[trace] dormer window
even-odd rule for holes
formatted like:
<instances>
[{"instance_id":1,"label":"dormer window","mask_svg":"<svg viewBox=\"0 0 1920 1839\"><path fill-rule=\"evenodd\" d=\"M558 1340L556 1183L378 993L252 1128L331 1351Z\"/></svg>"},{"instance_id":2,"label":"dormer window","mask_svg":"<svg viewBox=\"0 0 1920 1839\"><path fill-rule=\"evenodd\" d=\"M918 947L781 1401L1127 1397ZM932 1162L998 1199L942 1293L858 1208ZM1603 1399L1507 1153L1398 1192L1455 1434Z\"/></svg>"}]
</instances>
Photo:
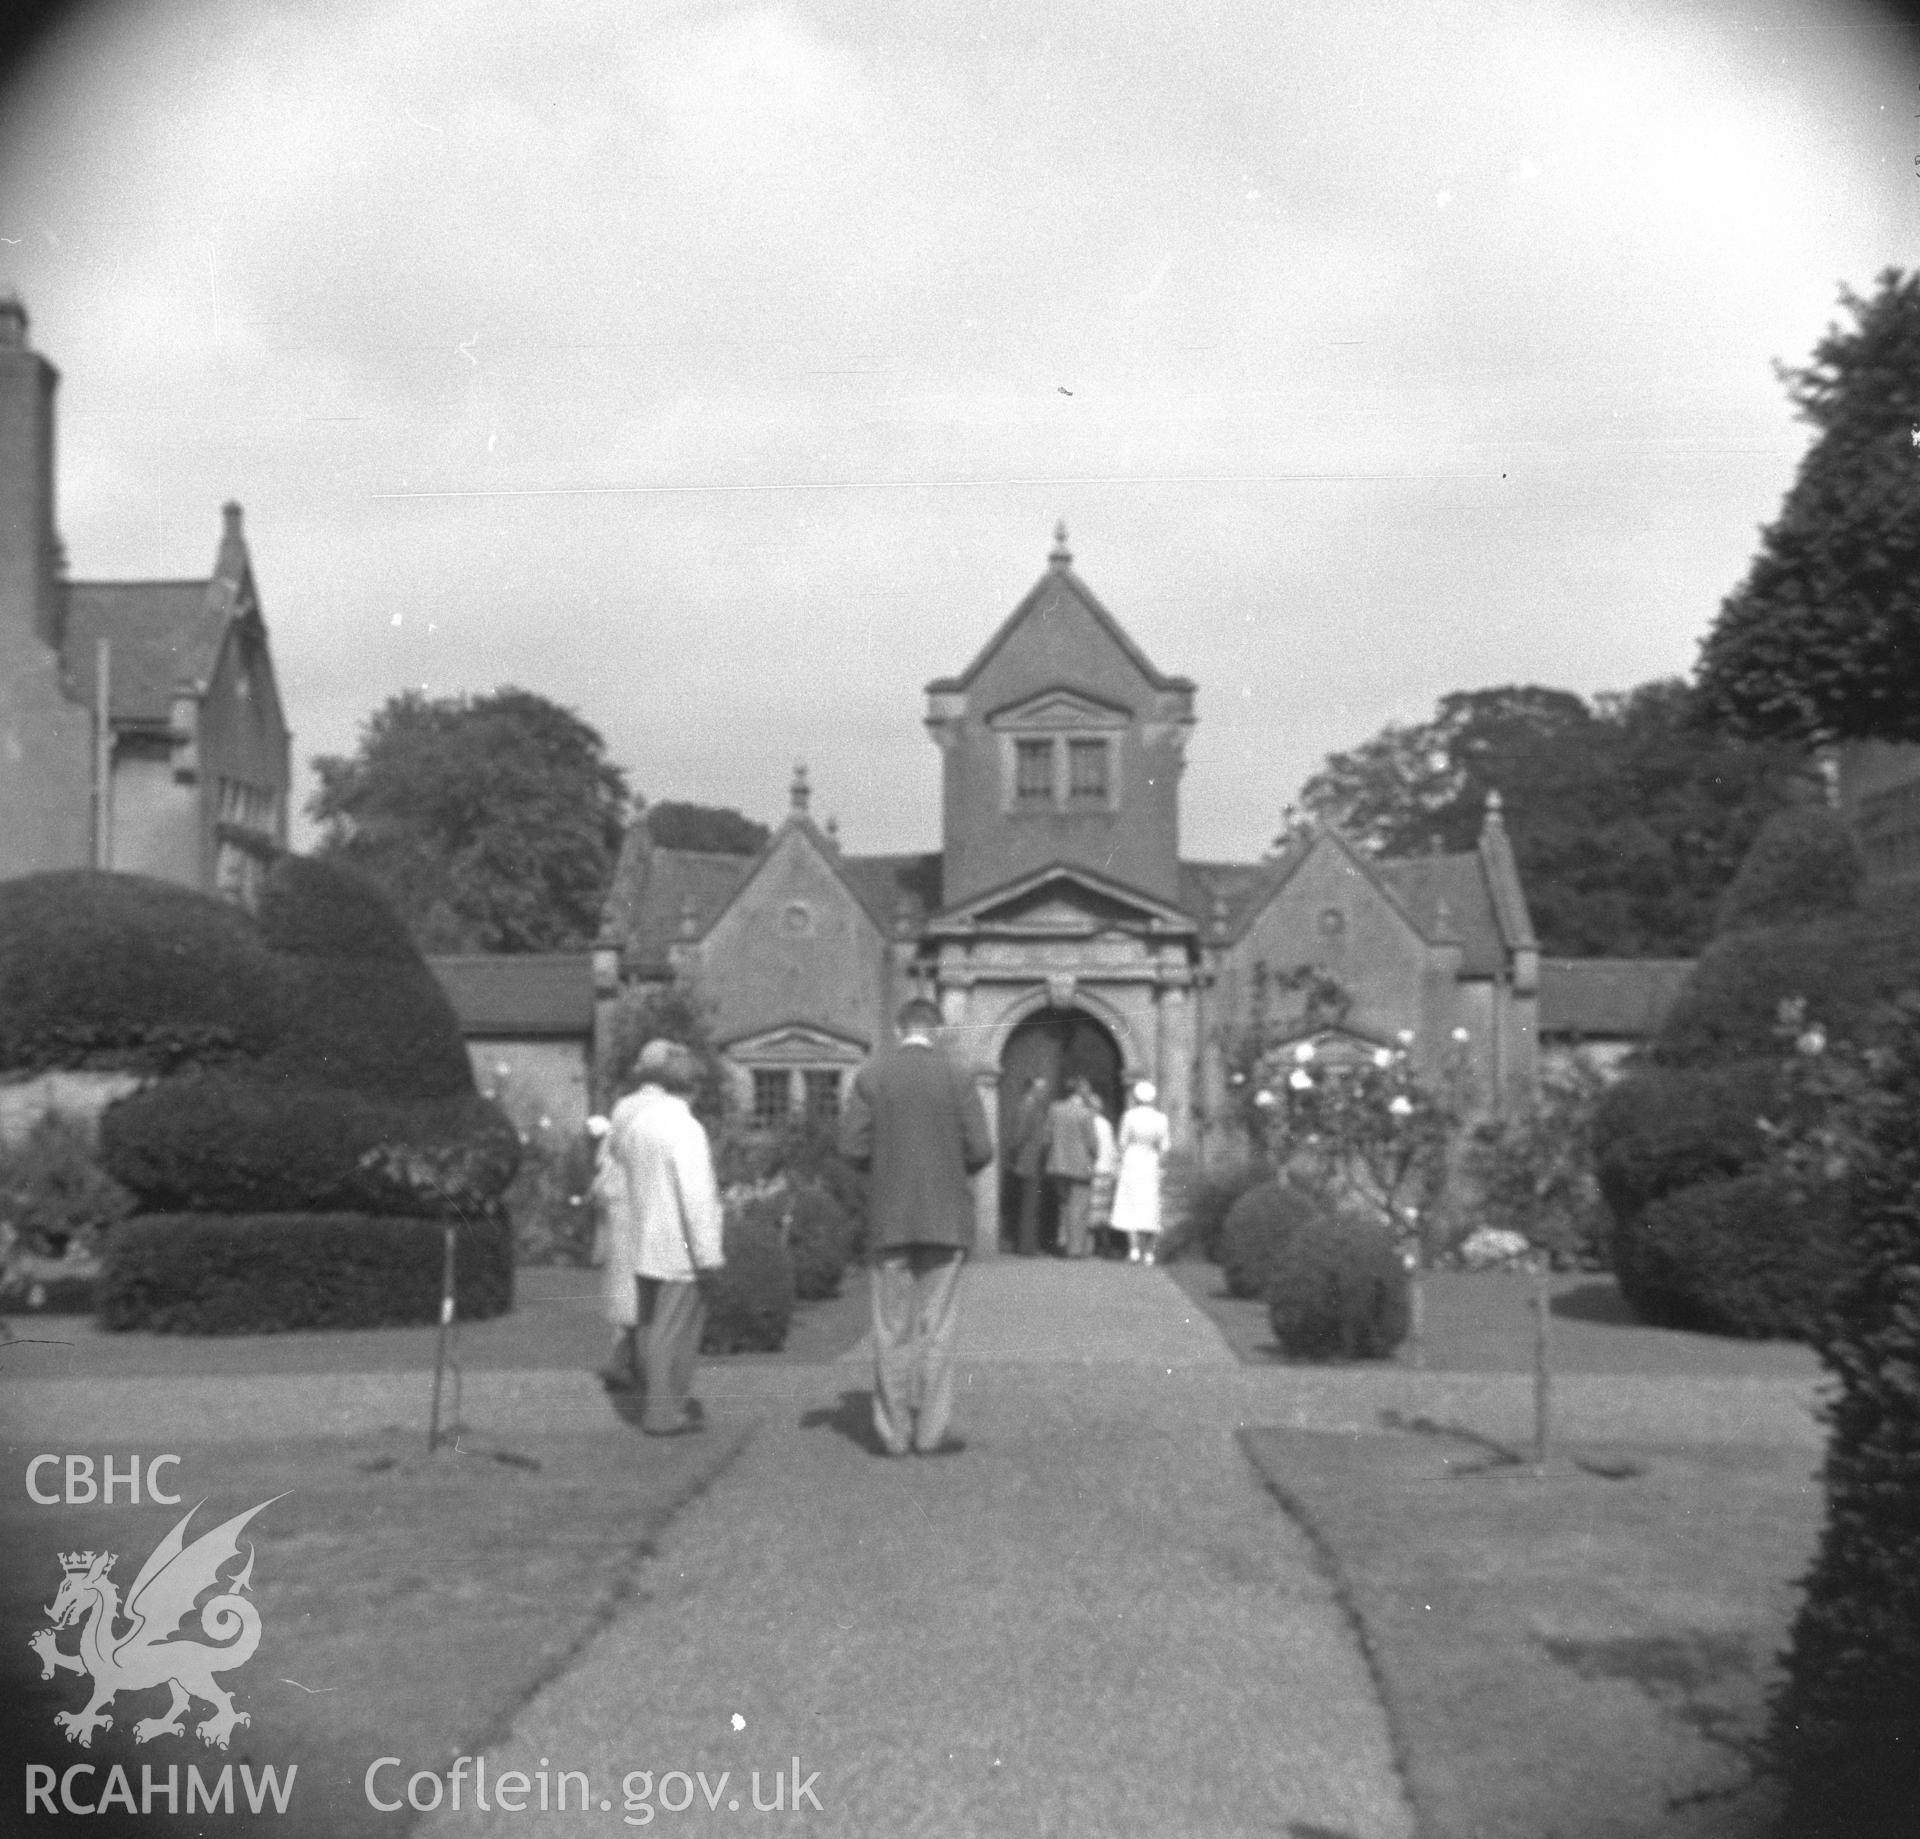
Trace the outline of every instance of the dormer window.
<instances>
[{"instance_id":1,"label":"dormer window","mask_svg":"<svg viewBox=\"0 0 1920 1839\"><path fill-rule=\"evenodd\" d=\"M1015 798L1018 805L1025 807L1052 806L1055 797L1054 740L1049 738L1019 738L1015 744Z\"/></svg>"}]
</instances>

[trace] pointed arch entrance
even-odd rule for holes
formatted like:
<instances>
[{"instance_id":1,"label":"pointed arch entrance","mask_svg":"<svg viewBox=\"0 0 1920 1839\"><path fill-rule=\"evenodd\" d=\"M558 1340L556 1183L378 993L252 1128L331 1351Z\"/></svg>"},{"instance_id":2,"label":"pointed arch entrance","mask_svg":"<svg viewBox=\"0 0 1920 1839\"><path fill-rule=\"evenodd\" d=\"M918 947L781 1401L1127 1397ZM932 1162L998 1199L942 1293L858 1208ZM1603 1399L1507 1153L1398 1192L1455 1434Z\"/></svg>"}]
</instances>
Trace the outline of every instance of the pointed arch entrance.
<instances>
[{"instance_id":1,"label":"pointed arch entrance","mask_svg":"<svg viewBox=\"0 0 1920 1839\"><path fill-rule=\"evenodd\" d=\"M1013 1143L1022 1100L1034 1078L1044 1078L1054 1099L1063 1095L1071 1078L1086 1077L1110 1119L1117 1119L1121 1108L1123 1056L1113 1032L1094 1016L1079 1008L1044 1008L1027 1017L1014 1028L1002 1050L998 1088L1000 1144ZM1000 1215L1003 1241L1011 1247L1020 1208L1019 1184L1010 1167L1003 1163ZM1042 1208L1041 1237L1043 1249L1054 1246L1056 1225L1050 1194Z\"/></svg>"}]
</instances>

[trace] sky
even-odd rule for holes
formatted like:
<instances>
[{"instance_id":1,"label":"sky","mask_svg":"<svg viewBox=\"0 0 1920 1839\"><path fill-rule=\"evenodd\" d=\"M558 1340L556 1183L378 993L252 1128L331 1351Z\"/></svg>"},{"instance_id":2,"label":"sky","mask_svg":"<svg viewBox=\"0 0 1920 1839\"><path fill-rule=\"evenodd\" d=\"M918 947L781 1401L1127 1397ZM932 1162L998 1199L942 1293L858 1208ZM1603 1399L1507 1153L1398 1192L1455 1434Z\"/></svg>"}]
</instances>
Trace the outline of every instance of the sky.
<instances>
[{"instance_id":1,"label":"sky","mask_svg":"<svg viewBox=\"0 0 1920 1839\"><path fill-rule=\"evenodd\" d=\"M176 0L76 10L0 91L0 280L27 303L33 343L61 369L58 517L75 579L172 578L210 573L225 499L241 500L306 801L313 755L350 752L364 720L393 694L534 689L591 721L638 792L781 816L796 759L854 853L938 846L939 758L921 725L926 681L961 669L1042 571L1060 518L1082 577L1161 668L1200 685L1181 819L1184 854L1253 858L1319 761L1459 689L1532 681L1590 693L1684 672L1806 448L1773 366L1803 361L1851 287L1920 256L1920 52L1883 11L1834 3L1242 4L1201 0L855 0L734 5L607 0Z\"/></svg>"}]
</instances>

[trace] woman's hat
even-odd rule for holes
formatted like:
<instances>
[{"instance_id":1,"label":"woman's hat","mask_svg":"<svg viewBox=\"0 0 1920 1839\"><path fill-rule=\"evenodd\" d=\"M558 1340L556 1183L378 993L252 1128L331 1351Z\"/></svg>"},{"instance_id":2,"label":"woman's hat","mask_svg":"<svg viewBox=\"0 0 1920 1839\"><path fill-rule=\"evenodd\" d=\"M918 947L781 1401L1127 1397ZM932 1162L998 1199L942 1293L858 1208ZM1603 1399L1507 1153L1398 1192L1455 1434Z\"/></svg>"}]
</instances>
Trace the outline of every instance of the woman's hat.
<instances>
[{"instance_id":1,"label":"woman's hat","mask_svg":"<svg viewBox=\"0 0 1920 1839\"><path fill-rule=\"evenodd\" d=\"M1143 1080L1134 1085L1133 1096L1136 1102L1143 1105L1150 1105L1155 1101L1157 1094L1156 1088L1152 1082Z\"/></svg>"}]
</instances>

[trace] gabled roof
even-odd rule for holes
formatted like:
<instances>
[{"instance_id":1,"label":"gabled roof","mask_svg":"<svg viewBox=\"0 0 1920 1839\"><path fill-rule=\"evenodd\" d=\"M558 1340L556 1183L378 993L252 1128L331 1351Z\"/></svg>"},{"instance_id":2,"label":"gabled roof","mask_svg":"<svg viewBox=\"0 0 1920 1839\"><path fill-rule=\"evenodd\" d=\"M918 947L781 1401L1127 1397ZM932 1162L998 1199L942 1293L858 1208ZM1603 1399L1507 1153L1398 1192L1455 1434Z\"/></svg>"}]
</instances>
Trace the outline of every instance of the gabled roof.
<instances>
[{"instance_id":1,"label":"gabled roof","mask_svg":"<svg viewBox=\"0 0 1920 1839\"><path fill-rule=\"evenodd\" d=\"M1030 618L1055 589L1076 599L1127 657L1155 691L1193 691L1192 679L1163 675L1073 570L1062 526L1048 568L960 675L936 679L925 686L928 694L965 691L1023 622Z\"/></svg>"},{"instance_id":2,"label":"gabled roof","mask_svg":"<svg viewBox=\"0 0 1920 1839\"><path fill-rule=\"evenodd\" d=\"M583 1037L593 1033L595 1000L591 953L558 954L475 954L428 957L427 963L449 997L464 1036L470 1037Z\"/></svg>"},{"instance_id":3,"label":"gabled roof","mask_svg":"<svg viewBox=\"0 0 1920 1839\"><path fill-rule=\"evenodd\" d=\"M841 856L839 865L843 876L875 924L891 935L903 914L915 929L940 908L944 858L937 852L899 855Z\"/></svg>"},{"instance_id":4,"label":"gabled roof","mask_svg":"<svg viewBox=\"0 0 1920 1839\"><path fill-rule=\"evenodd\" d=\"M1120 912L1135 914L1172 931L1192 931L1193 917L1179 907L1076 863L1056 862L979 893L932 918L928 930L936 933L994 921L985 916L1039 895L1054 884L1070 884L1091 897L1090 906L1119 910L1112 916L1117 920Z\"/></svg>"},{"instance_id":5,"label":"gabled roof","mask_svg":"<svg viewBox=\"0 0 1920 1839\"><path fill-rule=\"evenodd\" d=\"M743 859L746 869L729 895L714 912L702 932L718 920L787 841L796 835L812 848L854 900L884 934L891 931L891 918L876 916L863 897L862 890L847 873L846 863L835 842L824 834L805 813L806 794L804 776L797 779L795 806L755 857Z\"/></svg>"},{"instance_id":6,"label":"gabled roof","mask_svg":"<svg viewBox=\"0 0 1920 1839\"><path fill-rule=\"evenodd\" d=\"M651 845L641 818L629 830L603 911L603 933L619 943L628 971L637 974L657 974L668 970L670 948L682 938L683 919L691 918L695 937L705 933L750 873L758 857L663 849Z\"/></svg>"},{"instance_id":7,"label":"gabled roof","mask_svg":"<svg viewBox=\"0 0 1920 1839\"><path fill-rule=\"evenodd\" d=\"M258 617L258 606L238 503L223 506L223 530L211 579L67 584L63 661L77 697L91 705L95 696L98 639L110 640L109 687L110 716L117 724L163 726L170 724L175 690L200 695L210 683L229 629L240 620Z\"/></svg>"},{"instance_id":8,"label":"gabled roof","mask_svg":"<svg viewBox=\"0 0 1920 1839\"><path fill-rule=\"evenodd\" d=\"M1647 1040L1657 1033L1695 966L1691 959L1541 959L1538 1022L1541 1035L1602 1040Z\"/></svg>"},{"instance_id":9,"label":"gabled roof","mask_svg":"<svg viewBox=\"0 0 1920 1839\"><path fill-rule=\"evenodd\" d=\"M1398 892L1402 902L1429 939L1458 941L1462 948L1462 973L1471 977L1495 977L1505 968L1510 941L1505 940L1478 852L1465 852L1379 860L1375 865L1378 875Z\"/></svg>"}]
</instances>

